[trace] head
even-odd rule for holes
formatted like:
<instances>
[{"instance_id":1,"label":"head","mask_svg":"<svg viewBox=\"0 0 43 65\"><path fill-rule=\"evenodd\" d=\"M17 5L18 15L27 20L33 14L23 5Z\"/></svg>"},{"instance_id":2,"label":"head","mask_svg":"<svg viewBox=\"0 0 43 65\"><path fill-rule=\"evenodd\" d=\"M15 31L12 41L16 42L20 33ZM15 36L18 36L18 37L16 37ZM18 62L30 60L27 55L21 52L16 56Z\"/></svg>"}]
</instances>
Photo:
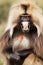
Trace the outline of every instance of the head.
<instances>
[{"instance_id":1,"label":"head","mask_svg":"<svg viewBox=\"0 0 43 65\"><path fill-rule=\"evenodd\" d=\"M12 6L9 14L8 23L6 30L10 29L10 35L11 37L13 33L13 29L17 26L19 25L19 26L22 30L22 32L29 32L31 28L32 29L36 30L37 28L37 31L36 31L38 35L39 36L42 32L43 24L42 26L43 22L43 18L40 8L33 2L31 2L31 0L30 1L28 0L23 1L25 0L21 1L19 2L20 1L16 1L18 2L20 3L17 3Z\"/></svg>"}]
</instances>

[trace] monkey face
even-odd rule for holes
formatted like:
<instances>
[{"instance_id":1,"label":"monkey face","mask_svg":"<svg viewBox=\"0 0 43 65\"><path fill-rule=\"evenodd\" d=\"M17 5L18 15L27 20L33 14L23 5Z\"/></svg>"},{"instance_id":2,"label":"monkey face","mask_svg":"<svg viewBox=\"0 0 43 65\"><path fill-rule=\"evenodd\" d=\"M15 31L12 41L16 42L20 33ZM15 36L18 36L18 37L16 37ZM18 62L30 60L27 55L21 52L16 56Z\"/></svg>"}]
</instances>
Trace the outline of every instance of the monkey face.
<instances>
[{"instance_id":1,"label":"monkey face","mask_svg":"<svg viewBox=\"0 0 43 65\"><path fill-rule=\"evenodd\" d=\"M38 37L40 35L40 33L42 33L42 28L43 28L43 25L42 24L43 24L43 16L42 16L40 8L37 5L30 1L25 1L23 0L23 2L21 1L19 3L12 6L9 14L8 23L7 27L5 31L7 30L10 29L10 36L12 36L13 32L13 28L16 27L16 25L18 25L19 21L22 22L21 25L23 31L25 30L25 31L27 30L28 32L30 28L30 21L32 21L32 24L34 24L35 27L37 28ZM26 22L27 20L28 22ZM19 18L21 18L19 19ZM20 16L21 16L21 17ZM21 19L21 20L20 20ZM25 22L24 22L25 21Z\"/></svg>"},{"instance_id":2,"label":"monkey face","mask_svg":"<svg viewBox=\"0 0 43 65\"><path fill-rule=\"evenodd\" d=\"M24 32L29 32L31 20L31 18L28 14L24 14L20 16L21 27L23 32L26 31Z\"/></svg>"},{"instance_id":3,"label":"monkey face","mask_svg":"<svg viewBox=\"0 0 43 65\"><path fill-rule=\"evenodd\" d=\"M19 20L17 21L19 21L17 25L14 27L14 31L15 31L16 28L17 32L19 31L19 34L21 32L22 33L26 33L27 34L31 33L32 34L31 32L35 33L34 32L37 34L37 30L36 26L32 23L32 19L31 16L26 13L24 14L23 14L19 16ZM15 33L16 32L14 32L14 33Z\"/></svg>"}]
</instances>

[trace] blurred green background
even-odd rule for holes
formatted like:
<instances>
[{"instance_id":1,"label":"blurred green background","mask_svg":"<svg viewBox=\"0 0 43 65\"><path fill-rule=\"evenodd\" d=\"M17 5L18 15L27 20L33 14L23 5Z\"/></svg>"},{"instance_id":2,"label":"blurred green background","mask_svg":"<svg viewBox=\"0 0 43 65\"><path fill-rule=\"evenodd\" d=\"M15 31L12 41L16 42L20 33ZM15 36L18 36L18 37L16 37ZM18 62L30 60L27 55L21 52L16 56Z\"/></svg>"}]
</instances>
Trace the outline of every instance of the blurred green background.
<instances>
[{"instance_id":1,"label":"blurred green background","mask_svg":"<svg viewBox=\"0 0 43 65\"><path fill-rule=\"evenodd\" d=\"M17 0L0 0L0 37L2 35L7 23L8 16L10 7L13 2ZM38 6L42 8L42 12L43 10L43 0L35 0ZM3 61L5 60L1 58L3 57L1 55L0 58L0 65L3 65L2 62Z\"/></svg>"}]
</instances>

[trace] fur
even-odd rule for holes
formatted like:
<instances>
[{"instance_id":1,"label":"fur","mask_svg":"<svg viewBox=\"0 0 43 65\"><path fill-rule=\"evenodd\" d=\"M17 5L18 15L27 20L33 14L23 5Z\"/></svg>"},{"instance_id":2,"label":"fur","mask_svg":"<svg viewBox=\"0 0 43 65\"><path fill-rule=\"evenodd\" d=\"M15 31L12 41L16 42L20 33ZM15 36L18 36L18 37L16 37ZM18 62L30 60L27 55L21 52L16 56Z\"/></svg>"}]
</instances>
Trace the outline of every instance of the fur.
<instances>
[{"instance_id":1,"label":"fur","mask_svg":"<svg viewBox=\"0 0 43 65\"><path fill-rule=\"evenodd\" d=\"M20 57L21 59L19 59L18 61L15 61L14 59L12 59L12 57L9 59L9 58L11 55L13 56L12 54L14 54L14 56L15 56L15 53L16 51L21 51L21 50L30 49L32 48L33 51L33 50L37 57L41 57L43 61L43 36L42 36L42 30L43 30L43 15L42 15L42 12L41 9L36 5L37 4L32 1L32 0L18 0L16 3L11 6L10 12L9 12L8 23L4 33L3 34L2 38L0 39L0 51L4 55L5 54L5 56L7 58L6 61L7 61L7 64L4 65L8 65L9 64L9 65L12 65L12 64L14 65L15 64L15 65L22 65L22 64L25 65L25 64L23 64L23 61L25 62L24 60L27 57L28 58L27 56L24 55L22 58ZM29 33L23 34L23 33L20 28L21 26L18 24L19 23L19 17L24 14L27 13L29 16L31 16L31 20L33 25L30 24L31 27L33 28L30 28L31 30L29 31ZM19 54L17 52L16 58L19 57L21 54ZM20 35L25 35L23 36L23 39L21 39ZM26 8L23 7L26 6ZM16 64L16 62L18 62L18 63ZM24 58L24 56L26 57ZM27 62L26 65L28 62ZM32 31L32 30L34 30ZM32 62L30 61L30 62ZM13 63L15 63L13 64ZM36 63L36 64L38 64ZM36 33L37 32L37 33ZM29 51L28 51L29 52ZM22 52L23 53L23 52ZM26 52L27 53L27 52ZM33 52L32 52L33 53ZM27 55L27 54L26 54ZM14 57L15 58L15 57ZM14 62L15 61L15 62ZM19 62L18 61L19 61ZM21 62L20 62L21 61Z\"/></svg>"}]
</instances>

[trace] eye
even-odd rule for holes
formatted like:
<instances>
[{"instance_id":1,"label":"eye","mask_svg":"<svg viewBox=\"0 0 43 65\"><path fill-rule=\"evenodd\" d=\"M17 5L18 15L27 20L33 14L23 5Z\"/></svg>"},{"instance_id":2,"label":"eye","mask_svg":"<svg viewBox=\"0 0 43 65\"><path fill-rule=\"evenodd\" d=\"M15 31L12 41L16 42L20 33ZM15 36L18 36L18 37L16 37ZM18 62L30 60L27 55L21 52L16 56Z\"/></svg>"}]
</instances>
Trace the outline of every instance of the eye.
<instances>
[{"instance_id":1,"label":"eye","mask_svg":"<svg viewBox=\"0 0 43 65\"><path fill-rule=\"evenodd\" d=\"M31 20L31 16L25 13L26 14L24 14L20 16L20 21L22 22L26 22L24 21L30 22Z\"/></svg>"}]
</instances>

